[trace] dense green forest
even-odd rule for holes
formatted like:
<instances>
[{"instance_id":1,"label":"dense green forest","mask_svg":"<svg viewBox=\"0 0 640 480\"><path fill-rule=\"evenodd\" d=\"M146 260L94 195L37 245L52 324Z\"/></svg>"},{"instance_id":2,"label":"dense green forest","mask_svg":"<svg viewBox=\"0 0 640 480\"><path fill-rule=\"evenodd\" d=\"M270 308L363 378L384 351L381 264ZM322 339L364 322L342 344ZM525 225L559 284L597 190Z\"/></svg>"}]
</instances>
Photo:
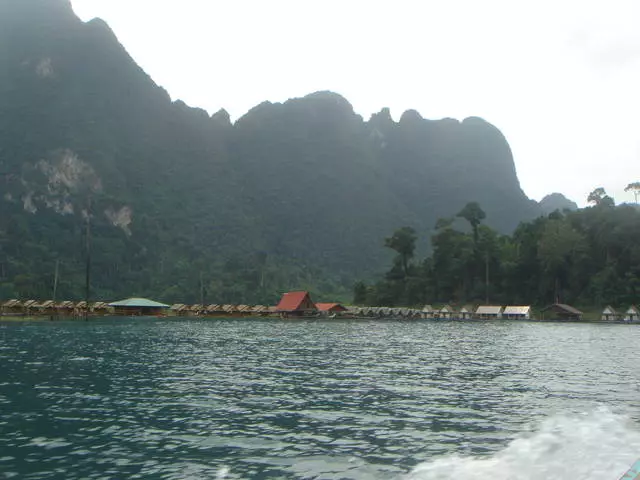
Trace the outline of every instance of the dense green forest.
<instances>
[{"instance_id":1,"label":"dense green forest","mask_svg":"<svg viewBox=\"0 0 640 480\"><path fill-rule=\"evenodd\" d=\"M439 219L431 239L432 254L422 260L415 259L416 231L410 227L399 228L383 244L396 253L392 266L383 279L372 285L357 283L354 289L354 302L361 305L414 306L443 303L460 304L472 303L524 305L543 305L556 302L584 305L629 305L640 301L640 209L637 204L617 206L601 187L591 193L588 200L594 206L574 211L566 209L520 224L512 235L502 235L484 224L486 214L478 203L470 202L454 217ZM640 184L632 183L627 188L637 194L640 190Z\"/></svg>"}]
</instances>

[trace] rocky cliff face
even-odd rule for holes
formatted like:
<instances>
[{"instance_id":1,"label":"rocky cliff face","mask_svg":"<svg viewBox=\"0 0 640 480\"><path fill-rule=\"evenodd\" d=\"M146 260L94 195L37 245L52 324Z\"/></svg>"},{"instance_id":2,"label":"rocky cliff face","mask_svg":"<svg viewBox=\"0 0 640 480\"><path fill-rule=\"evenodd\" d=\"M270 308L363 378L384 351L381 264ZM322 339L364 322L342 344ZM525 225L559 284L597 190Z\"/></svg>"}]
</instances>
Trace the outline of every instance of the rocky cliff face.
<instances>
[{"instance_id":1,"label":"rocky cliff face","mask_svg":"<svg viewBox=\"0 0 640 480\"><path fill-rule=\"evenodd\" d=\"M279 104L264 102L233 124L224 110L210 117L206 112L175 102L136 65L103 21L78 21L66 0L11 0L0 5L0 283L0 296L47 296L53 264L62 258L65 270L59 292L73 298L81 289L83 268L81 250L84 219L90 214L94 233L94 293L104 298L133 294L155 295L167 301L196 299L203 283L212 301L271 301L284 289L303 286L321 292L344 292L358 276L380 271L389 257L382 246L383 238L402 225L414 226L425 243L437 217L453 215L468 201L478 201L488 213L487 223L505 232L539 213L539 207L520 190L509 145L498 129L480 118L428 121L412 110L395 123L385 108L367 122L357 115L346 99L332 92L320 92Z\"/></svg>"}]
</instances>

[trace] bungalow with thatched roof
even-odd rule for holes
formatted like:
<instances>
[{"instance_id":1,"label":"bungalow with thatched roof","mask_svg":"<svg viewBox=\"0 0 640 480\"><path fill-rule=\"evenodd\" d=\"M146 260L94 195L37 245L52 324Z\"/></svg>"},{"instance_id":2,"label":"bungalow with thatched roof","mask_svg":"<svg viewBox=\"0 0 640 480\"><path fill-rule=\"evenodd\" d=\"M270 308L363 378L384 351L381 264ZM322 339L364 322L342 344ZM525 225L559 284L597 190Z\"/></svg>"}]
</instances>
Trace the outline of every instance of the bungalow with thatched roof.
<instances>
[{"instance_id":1,"label":"bungalow with thatched roof","mask_svg":"<svg viewBox=\"0 0 640 480\"><path fill-rule=\"evenodd\" d=\"M91 312L95 315L104 315L102 316L110 315L113 311L111 307L109 307L108 303L104 302L94 302L91 306Z\"/></svg>"},{"instance_id":2,"label":"bungalow with thatched roof","mask_svg":"<svg viewBox=\"0 0 640 480\"><path fill-rule=\"evenodd\" d=\"M503 312L503 318L514 320L527 320L531 319L531 306L506 306Z\"/></svg>"},{"instance_id":3,"label":"bungalow with thatched roof","mask_svg":"<svg viewBox=\"0 0 640 480\"><path fill-rule=\"evenodd\" d=\"M75 310L75 303L71 301L62 301L56 305L56 311L58 316L65 317L73 317Z\"/></svg>"},{"instance_id":4,"label":"bungalow with thatched roof","mask_svg":"<svg viewBox=\"0 0 640 480\"><path fill-rule=\"evenodd\" d=\"M79 301L81 302L76 302L74 305L74 314L78 314L82 312L85 312L87 307L87 302L85 301Z\"/></svg>"},{"instance_id":5,"label":"bungalow with thatched roof","mask_svg":"<svg viewBox=\"0 0 640 480\"><path fill-rule=\"evenodd\" d=\"M0 315L22 315L24 312L23 307L23 303L16 299L12 299L3 303L0 307Z\"/></svg>"},{"instance_id":6,"label":"bungalow with thatched roof","mask_svg":"<svg viewBox=\"0 0 640 480\"><path fill-rule=\"evenodd\" d=\"M252 314L258 316L266 316L270 313L268 307L264 305L255 305L252 309Z\"/></svg>"},{"instance_id":7,"label":"bungalow with thatched roof","mask_svg":"<svg viewBox=\"0 0 640 480\"><path fill-rule=\"evenodd\" d=\"M204 305L200 304L195 304L188 307L187 314L190 316L201 316L205 309Z\"/></svg>"},{"instance_id":8,"label":"bungalow with thatched roof","mask_svg":"<svg viewBox=\"0 0 640 480\"><path fill-rule=\"evenodd\" d=\"M36 304L32 306L32 310L34 314L41 315L45 315L52 316L57 314L56 306L54 300L47 300L49 301L44 301Z\"/></svg>"},{"instance_id":9,"label":"bungalow with thatched roof","mask_svg":"<svg viewBox=\"0 0 640 480\"><path fill-rule=\"evenodd\" d=\"M294 316L307 316L316 314L318 311L314 302L312 301L309 293L305 291L297 291L295 292L288 292L283 294L280 301L276 307L276 311L283 317Z\"/></svg>"},{"instance_id":10,"label":"bungalow with thatched roof","mask_svg":"<svg viewBox=\"0 0 640 480\"><path fill-rule=\"evenodd\" d=\"M502 318L503 310L503 306L480 306L476 309L475 316L476 318L485 319L498 319Z\"/></svg>"},{"instance_id":11,"label":"bungalow with thatched roof","mask_svg":"<svg viewBox=\"0 0 640 480\"><path fill-rule=\"evenodd\" d=\"M614 308L609 305L607 305L604 309L601 316L601 320L604 321L615 321L619 319L620 315Z\"/></svg>"},{"instance_id":12,"label":"bungalow with thatched roof","mask_svg":"<svg viewBox=\"0 0 640 480\"><path fill-rule=\"evenodd\" d=\"M543 314L543 318L545 317L549 319L558 320L572 320L577 321L582 320L583 312L569 305L565 304L556 303L548 306L542 309L541 312Z\"/></svg>"},{"instance_id":13,"label":"bungalow with thatched roof","mask_svg":"<svg viewBox=\"0 0 640 480\"><path fill-rule=\"evenodd\" d=\"M433 305L426 305L422 308L421 313L421 317L425 319L432 319L434 318L436 314L436 310L431 306Z\"/></svg>"},{"instance_id":14,"label":"bungalow with thatched roof","mask_svg":"<svg viewBox=\"0 0 640 480\"><path fill-rule=\"evenodd\" d=\"M36 305L38 304L37 300L36 300L31 299L24 302L23 301L22 307L23 313L27 315L33 314L35 310Z\"/></svg>"},{"instance_id":15,"label":"bungalow with thatched roof","mask_svg":"<svg viewBox=\"0 0 640 480\"><path fill-rule=\"evenodd\" d=\"M169 309L168 313L173 316L187 316L189 307L187 305L179 303L175 303L177 304L172 304Z\"/></svg>"},{"instance_id":16,"label":"bungalow with thatched roof","mask_svg":"<svg viewBox=\"0 0 640 480\"><path fill-rule=\"evenodd\" d=\"M238 312L237 307L236 305L228 304L224 304L222 307L225 316L233 316Z\"/></svg>"},{"instance_id":17,"label":"bungalow with thatched roof","mask_svg":"<svg viewBox=\"0 0 640 480\"><path fill-rule=\"evenodd\" d=\"M636 306L632 305L628 309L625 314L624 319L627 322L636 322L640 321L640 312Z\"/></svg>"},{"instance_id":18,"label":"bungalow with thatched roof","mask_svg":"<svg viewBox=\"0 0 640 480\"><path fill-rule=\"evenodd\" d=\"M456 318L456 312L454 308L449 305L444 305L437 313L437 318L444 319L449 319Z\"/></svg>"},{"instance_id":19,"label":"bungalow with thatched roof","mask_svg":"<svg viewBox=\"0 0 640 480\"><path fill-rule=\"evenodd\" d=\"M251 306L243 304L236 306L236 312L241 316L246 316L244 317L252 316L253 312L253 310Z\"/></svg>"},{"instance_id":20,"label":"bungalow with thatched roof","mask_svg":"<svg viewBox=\"0 0 640 480\"><path fill-rule=\"evenodd\" d=\"M129 298L127 299L110 303L109 306L114 308L115 315L132 316L155 316L164 315L171 306L144 298Z\"/></svg>"},{"instance_id":21,"label":"bungalow with thatched roof","mask_svg":"<svg viewBox=\"0 0 640 480\"><path fill-rule=\"evenodd\" d=\"M467 306L463 306L460 310L458 315L460 319L467 320L472 318L473 316L473 307Z\"/></svg>"},{"instance_id":22,"label":"bungalow with thatched roof","mask_svg":"<svg viewBox=\"0 0 640 480\"><path fill-rule=\"evenodd\" d=\"M204 310L204 314L208 316L225 316L225 311L223 310L223 306L219 304L211 304L206 306Z\"/></svg>"}]
</instances>

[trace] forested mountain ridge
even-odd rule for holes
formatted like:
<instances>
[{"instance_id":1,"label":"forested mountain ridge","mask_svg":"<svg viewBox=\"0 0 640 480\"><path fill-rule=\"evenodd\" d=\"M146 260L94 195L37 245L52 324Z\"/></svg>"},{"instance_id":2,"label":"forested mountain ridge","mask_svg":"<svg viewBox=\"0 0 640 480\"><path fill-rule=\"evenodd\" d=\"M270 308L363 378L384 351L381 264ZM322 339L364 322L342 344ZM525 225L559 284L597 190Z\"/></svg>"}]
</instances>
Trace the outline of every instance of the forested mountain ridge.
<instances>
[{"instance_id":1,"label":"forested mountain ridge","mask_svg":"<svg viewBox=\"0 0 640 480\"><path fill-rule=\"evenodd\" d=\"M198 301L202 292L208 301L271 302L286 288L308 288L321 295L348 291L354 279L380 271L390 255L379 248L380 238L401 225L413 225L421 234L431 232L438 217L451 216L469 201L478 201L487 212L489 225L505 233L513 230L520 221L537 217L540 208L521 191L508 142L496 128L480 118L425 120L416 111L406 111L396 123L386 108L365 122L344 98L332 92L320 92L282 103L264 102L233 123L225 111L212 115L173 101L135 63L102 20L83 23L75 16L67 0L10 0L0 6L0 297L49 297L56 261L60 263L59 297L79 298L84 284L83 233L87 214L92 218L92 296L106 299L135 294L153 296L168 301Z\"/></svg>"}]
</instances>

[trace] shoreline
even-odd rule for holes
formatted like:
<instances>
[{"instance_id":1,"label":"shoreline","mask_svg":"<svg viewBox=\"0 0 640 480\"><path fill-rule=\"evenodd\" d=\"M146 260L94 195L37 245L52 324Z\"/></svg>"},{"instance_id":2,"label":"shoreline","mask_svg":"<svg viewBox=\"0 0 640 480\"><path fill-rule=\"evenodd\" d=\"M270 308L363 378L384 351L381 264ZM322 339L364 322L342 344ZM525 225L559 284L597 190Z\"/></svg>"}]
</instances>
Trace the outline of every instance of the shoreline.
<instances>
[{"instance_id":1,"label":"shoreline","mask_svg":"<svg viewBox=\"0 0 640 480\"><path fill-rule=\"evenodd\" d=\"M172 320L268 320L279 320L284 322L297 321L323 321L328 323L339 321L375 321L386 322L390 321L448 323L458 322L469 323L561 323L584 324L621 325L640 325L640 322L632 322L620 320L610 321L589 319L575 320L553 319L529 319L525 320L515 319L482 319L478 318L458 319L454 318L448 319L418 318L388 317L364 317L338 316L333 318L327 317L294 317L282 318L278 316L182 316L167 315L161 316L151 315L147 316L91 315L87 318L74 316L60 316L32 315L28 316L10 315L0 315L0 322L15 323L40 322L85 322L98 320L121 319Z\"/></svg>"}]
</instances>

